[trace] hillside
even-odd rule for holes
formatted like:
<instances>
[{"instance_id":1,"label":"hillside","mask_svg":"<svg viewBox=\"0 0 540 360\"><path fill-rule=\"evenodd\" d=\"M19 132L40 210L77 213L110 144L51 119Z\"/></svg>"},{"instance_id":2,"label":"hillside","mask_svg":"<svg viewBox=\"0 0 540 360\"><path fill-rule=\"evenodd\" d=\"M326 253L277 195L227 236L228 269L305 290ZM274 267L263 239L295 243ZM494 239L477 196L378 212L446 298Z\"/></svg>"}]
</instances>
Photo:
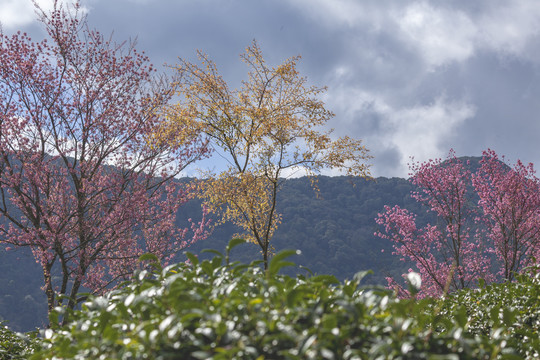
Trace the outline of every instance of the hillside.
<instances>
[{"instance_id":1,"label":"hillside","mask_svg":"<svg viewBox=\"0 0 540 360\"><path fill-rule=\"evenodd\" d=\"M272 240L275 251L292 248L301 250L302 254L295 259L297 263L308 268L315 273L333 274L340 279L351 278L357 271L370 269L376 273L370 277L372 282L383 283L385 274L395 272L396 267L403 267L391 254L391 245L372 235L376 228L374 220L385 204L398 204L412 209L419 207L409 196L412 186L407 180L398 178L378 178L374 180L352 179L345 177L323 177L319 178L318 186L321 190L318 194L312 189L308 178L289 179L285 183L279 195L279 210L283 215L283 221ZM206 248L224 249L227 239L231 238L238 230L231 225L226 225L216 229L211 238L192 246L190 250L197 253ZM257 246L250 244L236 250L236 259L246 262L260 257Z\"/></svg>"},{"instance_id":2,"label":"hillside","mask_svg":"<svg viewBox=\"0 0 540 360\"><path fill-rule=\"evenodd\" d=\"M299 249L303 253L294 260L315 273L333 274L340 279L351 278L357 271L370 269L375 272L366 281L373 283L385 283L384 278L387 274L398 275L404 272L407 267L391 254L390 244L372 235L376 229L374 219L385 204L396 204L417 210L417 204L408 196L412 186L407 180L399 178L378 178L374 180L352 179L345 177L319 177L319 196L312 189L308 178L287 179L279 196L279 210L283 215L283 221L273 240L274 250ZM27 251L0 251L0 317L6 320L11 328L21 331L29 330L43 325L46 320L46 300L40 289L41 281L40 269ZM199 254L204 249L210 248L222 251L228 241L238 230L229 223L216 228L211 237L192 246L189 251ZM258 249L253 243L235 248L233 255L235 259L246 262L261 258ZM186 219L201 216L198 202L193 202L182 208L178 218L180 224Z\"/></svg>"}]
</instances>

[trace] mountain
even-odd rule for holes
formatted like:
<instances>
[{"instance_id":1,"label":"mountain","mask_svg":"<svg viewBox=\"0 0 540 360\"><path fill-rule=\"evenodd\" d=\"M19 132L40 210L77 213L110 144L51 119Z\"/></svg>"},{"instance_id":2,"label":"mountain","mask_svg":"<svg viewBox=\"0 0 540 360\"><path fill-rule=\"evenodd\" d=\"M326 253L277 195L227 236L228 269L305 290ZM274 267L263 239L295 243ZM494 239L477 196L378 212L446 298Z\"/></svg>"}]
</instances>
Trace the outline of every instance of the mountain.
<instances>
[{"instance_id":1,"label":"mountain","mask_svg":"<svg viewBox=\"0 0 540 360\"><path fill-rule=\"evenodd\" d=\"M413 187L409 181L399 178L379 178L372 180L321 176L318 181L319 193L312 189L308 178L286 179L278 198L278 210L283 214L283 221L271 240L276 252L285 249L299 249L302 253L293 261L319 274L332 274L341 279L350 278L358 271L372 269L374 273L366 282L384 284L386 275L399 276L409 267L392 254L391 244L373 235L377 228L374 219L385 205L399 205L419 213L419 205L408 195ZM13 330L27 331L46 324L46 299L40 288L42 275L30 252L24 249L13 251L0 251L0 315ZM227 243L239 230L231 224L225 224L216 228L210 238L193 245L187 250L205 257L210 255L201 254L202 249L215 249L223 252ZM246 244L233 249L232 259L247 262L261 258L258 247L253 244ZM179 225L185 224L188 218L200 218L200 202L193 201L180 209L178 217Z\"/></svg>"},{"instance_id":2,"label":"mountain","mask_svg":"<svg viewBox=\"0 0 540 360\"><path fill-rule=\"evenodd\" d=\"M412 210L418 210L419 206L409 195L413 187L409 181L399 178L378 178L373 180L357 179L346 177L329 177L321 176L318 181L319 193L312 189L308 178L287 179L278 197L278 210L283 216L283 220L271 241L276 252L285 249L301 249L301 255L296 257L295 262L310 269L313 273L334 275L341 279L350 278L358 271L371 269L376 273L371 276L371 282L384 283L386 274L395 272L404 266L391 253L391 244L373 235L377 228L374 219L386 204L393 205L397 204ZM228 224L216 229L210 238L193 245L188 251L198 253L205 248L211 248L223 251L228 240L239 230ZM244 262L261 258L258 247L252 243L234 250L233 258Z\"/></svg>"}]
</instances>

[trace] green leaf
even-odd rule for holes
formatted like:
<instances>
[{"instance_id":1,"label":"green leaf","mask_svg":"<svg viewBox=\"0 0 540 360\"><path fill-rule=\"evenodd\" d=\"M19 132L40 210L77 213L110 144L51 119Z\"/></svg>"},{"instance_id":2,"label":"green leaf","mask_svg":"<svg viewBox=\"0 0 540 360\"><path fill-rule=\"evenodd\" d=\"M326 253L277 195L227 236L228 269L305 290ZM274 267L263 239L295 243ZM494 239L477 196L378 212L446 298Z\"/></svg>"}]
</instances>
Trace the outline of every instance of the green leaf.
<instances>
[{"instance_id":1,"label":"green leaf","mask_svg":"<svg viewBox=\"0 0 540 360\"><path fill-rule=\"evenodd\" d=\"M218 257L223 257L223 254L217 250L213 249L205 249L200 252L202 253L210 253L216 255Z\"/></svg>"},{"instance_id":2,"label":"green leaf","mask_svg":"<svg viewBox=\"0 0 540 360\"><path fill-rule=\"evenodd\" d=\"M486 284L484 279L480 278L478 280L479 288L481 289L485 288L485 286Z\"/></svg>"},{"instance_id":3,"label":"green leaf","mask_svg":"<svg viewBox=\"0 0 540 360\"><path fill-rule=\"evenodd\" d=\"M459 326L464 329L466 325L468 320L467 311L465 307L464 306L460 306L456 309L455 316L455 317Z\"/></svg>"},{"instance_id":4,"label":"green leaf","mask_svg":"<svg viewBox=\"0 0 540 360\"><path fill-rule=\"evenodd\" d=\"M234 238L232 239L231 239L226 247L227 255L229 251L230 251L235 247L241 244L243 244L247 242L247 241L241 238Z\"/></svg>"},{"instance_id":5,"label":"green leaf","mask_svg":"<svg viewBox=\"0 0 540 360\"><path fill-rule=\"evenodd\" d=\"M428 360L458 360L460 359L459 355L455 354L446 354L440 355L438 354L428 355Z\"/></svg>"},{"instance_id":6,"label":"green leaf","mask_svg":"<svg viewBox=\"0 0 540 360\"><path fill-rule=\"evenodd\" d=\"M239 238L234 238L232 239L231 239L226 247L226 265L228 266L230 262L230 251L235 247L241 244L247 243L246 242L246 240Z\"/></svg>"},{"instance_id":7,"label":"green leaf","mask_svg":"<svg viewBox=\"0 0 540 360\"><path fill-rule=\"evenodd\" d=\"M311 280L315 282L319 282L324 284L327 285L338 284L341 282L333 275L318 275L311 278Z\"/></svg>"},{"instance_id":8,"label":"green leaf","mask_svg":"<svg viewBox=\"0 0 540 360\"><path fill-rule=\"evenodd\" d=\"M307 350L317 341L317 337L316 335L312 335L304 341L300 349L300 354L303 355L304 355Z\"/></svg>"},{"instance_id":9,"label":"green leaf","mask_svg":"<svg viewBox=\"0 0 540 360\"><path fill-rule=\"evenodd\" d=\"M512 326L515 321L516 317L516 313L513 310L506 307L504 307L503 310L503 317L504 325L508 326Z\"/></svg>"},{"instance_id":10,"label":"green leaf","mask_svg":"<svg viewBox=\"0 0 540 360\"><path fill-rule=\"evenodd\" d=\"M517 355L519 354L507 353L501 353L498 358L504 360L523 360L523 356Z\"/></svg>"},{"instance_id":11,"label":"green leaf","mask_svg":"<svg viewBox=\"0 0 540 360\"><path fill-rule=\"evenodd\" d=\"M212 265L212 263L206 260L205 259L200 265L203 270L208 276L212 276L213 274L214 268Z\"/></svg>"},{"instance_id":12,"label":"green leaf","mask_svg":"<svg viewBox=\"0 0 540 360\"><path fill-rule=\"evenodd\" d=\"M413 297L420 291L421 287L421 283L422 283L420 274L416 272L408 272L406 276L406 280L408 284L408 289L410 293Z\"/></svg>"},{"instance_id":13,"label":"green leaf","mask_svg":"<svg viewBox=\"0 0 540 360\"><path fill-rule=\"evenodd\" d=\"M310 276L313 276L314 275L313 271L309 268L302 265L297 266L302 270L306 271Z\"/></svg>"},{"instance_id":14,"label":"green leaf","mask_svg":"<svg viewBox=\"0 0 540 360\"><path fill-rule=\"evenodd\" d=\"M222 257L219 257L217 256L212 259L211 263L213 267L213 270L215 270L221 266L222 264Z\"/></svg>"},{"instance_id":15,"label":"green leaf","mask_svg":"<svg viewBox=\"0 0 540 360\"><path fill-rule=\"evenodd\" d=\"M153 261L157 263L161 262L160 261L159 259L155 254L151 253L145 253L139 257L139 261L141 262L148 261Z\"/></svg>"},{"instance_id":16,"label":"green leaf","mask_svg":"<svg viewBox=\"0 0 540 360\"><path fill-rule=\"evenodd\" d=\"M196 351L191 354L193 358L204 360L212 358L212 353L205 351Z\"/></svg>"},{"instance_id":17,"label":"green leaf","mask_svg":"<svg viewBox=\"0 0 540 360\"><path fill-rule=\"evenodd\" d=\"M199 260L197 256L194 254L190 252L184 252L184 253L191 263L192 264L195 266L197 266L199 264Z\"/></svg>"},{"instance_id":18,"label":"green leaf","mask_svg":"<svg viewBox=\"0 0 540 360\"><path fill-rule=\"evenodd\" d=\"M58 326L59 322L59 315L60 315L58 310L62 311L61 310L61 309L54 308L49 314L49 321L51 325L51 328L55 329Z\"/></svg>"},{"instance_id":19,"label":"green leaf","mask_svg":"<svg viewBox=\"0 0 540 360\"><path fill-rule=\"evenodd\" d=\"M367 271L362 271L355 273L355 275L353 277L353 281L355 281L358 286L362 280L368 275L373 274L373 271L369 270L365 270Z\"/></svg>"},{"instance_id":20,"label":"green leaf","mask_svg":"<svg viewBox=\"0 0 540 360\"><path fill-rule=\"evenodd\" d=\"M285 261L283 260L293 255L300 255L300 250L283 250L278 253L271 258L268 269L267 273L270 278L275 277L281 268L288 266L296 265L292 262Z\"/></svg>"},{"instance_id":21,"label":"green leaf","mask_svg":"<svg viewBox=\"0 0 540 360\"><path fill-rule=\"evenodd\" d=\"M324 314L321 322L323 327L328 330L331 330L338 327L338 321L335 314Z\"/></svg>"},{"instance_id":22,"label":"green leaf","mask_svg":"<svg viewBox=\"0 0 540 360\"><path fill-rule=\"evenodd\" d=\"M287 293L287 304L290 308L296 305L302 297L305 291L301 288L295 288L293 289Z\"/></svg>"}]
</instances>

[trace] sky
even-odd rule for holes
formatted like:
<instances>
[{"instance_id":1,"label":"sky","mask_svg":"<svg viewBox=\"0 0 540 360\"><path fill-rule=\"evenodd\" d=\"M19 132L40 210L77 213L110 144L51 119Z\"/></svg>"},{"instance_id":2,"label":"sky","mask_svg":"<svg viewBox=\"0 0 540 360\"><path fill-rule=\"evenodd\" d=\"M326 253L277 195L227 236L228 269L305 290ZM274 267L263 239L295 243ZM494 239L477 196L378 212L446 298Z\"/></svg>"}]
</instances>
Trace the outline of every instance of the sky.
<instances>
[{"instance_id":1,"label":"sky","mask_svg":"<svg viewBox=\"0 0 540 360\"><path fill-rule=\"evenodd\" d=\"M411 156L416 161L445 157L452 148L458 156L480 156L483 150L490 148L512 161L519 159L540 165L540 0L428 0L422 1L384 0L82 0L91 26L106 34L112 33L117 42L137 38L137 49L145 51L163 72L171 71L164 64L175 65L180 58L196 61L196 49L207 53L215 62L226 80L238 83L245 78L246 70L238 56L256 38L268 63L274 66L295 55L303 56L298 68L310 85L328 86L328 90L322 97L328 109L336 113L329 123L337 137L346 135L362 140L374 158L370 161L372 176L406 177ZM39 35L31 0L0 0L0 19L4 33L20 30ZM50 0L37 0L45 8L50 6Z\"/></svg>"}]
</instances>

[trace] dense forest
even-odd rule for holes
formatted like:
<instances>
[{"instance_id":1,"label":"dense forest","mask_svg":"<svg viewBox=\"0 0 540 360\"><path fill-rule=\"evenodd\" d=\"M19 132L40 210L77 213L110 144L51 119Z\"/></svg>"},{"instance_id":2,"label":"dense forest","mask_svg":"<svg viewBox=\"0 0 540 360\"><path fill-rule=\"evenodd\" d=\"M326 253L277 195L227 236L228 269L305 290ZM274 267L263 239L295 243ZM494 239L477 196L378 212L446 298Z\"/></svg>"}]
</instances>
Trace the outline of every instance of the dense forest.
<instances>
[{"instance_id":1,"label":"dense forest","mask_svg":"<svg viewBox=\"0 0 540 360\"><path fill-rule=\"evenodd\" d=\"M279 195L279 210L283 216L283 221L273 239L274 252L286 249L299 249L302 253L293 260L317 274L331 274L340 279L350 278L360 270L373 270L374 274L366 278L365 282L384 284L386 275L400 276L408 267L391 254L391 244L373 236L376 226L374 219L386 204L398 204L414 210L419 206L409 197L412 186L409 181L399 178L379 178L371 180L321 176L318 182L319 191L314 191L307 177L286 180ZM20 249L0 252L0 316L7 321L11 328L21 331L26 331L43 325L46 320L46 304L44 294L40 289L42 275L30 252ZM205 248L223 251L228 241L240 231L230 223L216 227L210 237L191 246L188 250L204 257L209 255L200 254ZM259 248L252 244L245 244L235 249L233 258L247 263L260 257ZM184 206L178 216L178 224L183 225L187 219L200 217L201 210L198 200Z\"/></svg>"},{"instance_id":2,"label":"dense forest","mask_svg":"<svg viewBox=\"0 0 540 360\"><path fill-rule=\"evenodd\" d=\"M279 196L278 210L283 215L283 219L273 239L274 250L293 249L301 250L301 254L295 260L298 264L309 268L312 272L320 274L332 274L341 279L350 278L360 270L373 269L376 273L372 280L379 283L383 283L385 273L393 273L400 265L391 254L391 245L373 236L376 226L374 220L385 204L399 204L413 209L418 206L409 196L412 186L407 180L396 178L378 178L373 180L353 179L346 177L322 177L318 179L319 192L313 190L307 177L286 180ZM224 249L227 240L239 231L232 226L227 225L217 228L211 238L192 246L192 251L198 252L205 248ZM250 261L258 257L258 247L247 245L238 250L237 258L242 261Z\"/></svg>"}]
</instances>

